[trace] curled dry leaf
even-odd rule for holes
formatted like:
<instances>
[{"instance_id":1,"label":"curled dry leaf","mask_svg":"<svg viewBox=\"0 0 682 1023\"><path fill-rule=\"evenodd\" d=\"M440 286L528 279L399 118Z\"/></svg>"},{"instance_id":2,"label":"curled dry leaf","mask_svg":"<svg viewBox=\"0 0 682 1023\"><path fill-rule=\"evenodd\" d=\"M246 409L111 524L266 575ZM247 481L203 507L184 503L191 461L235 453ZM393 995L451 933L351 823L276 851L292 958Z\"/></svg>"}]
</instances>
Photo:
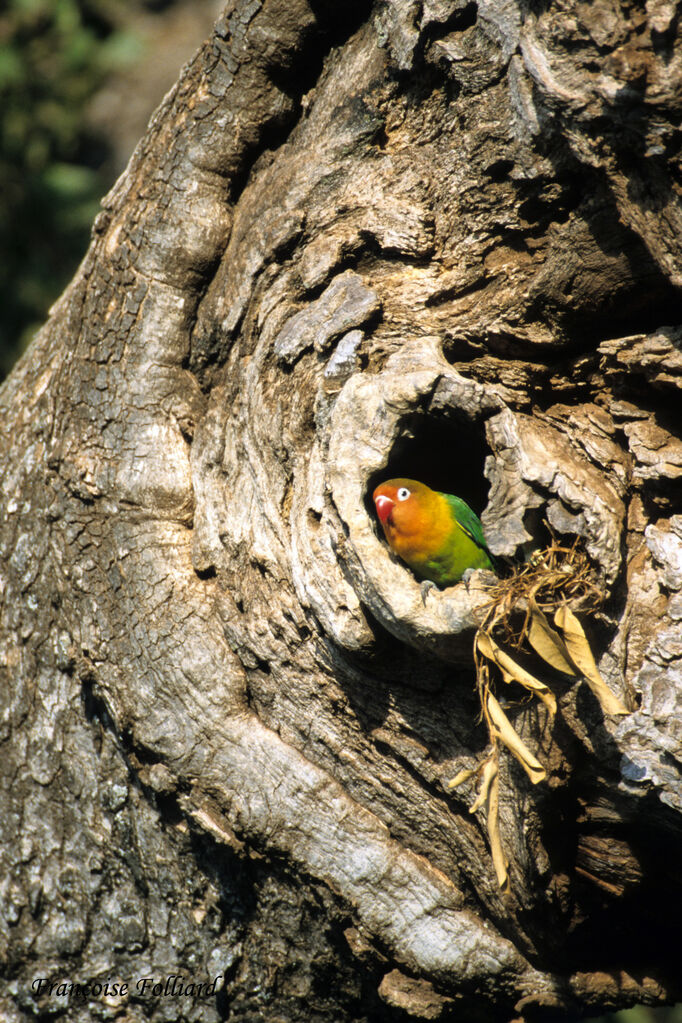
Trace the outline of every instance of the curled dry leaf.
<instances>
[{"instance_id":1,"label":"curled dry leaf","mask_svg":"<svg viewBox=\"0 0 682 1023\"><path fill-rule=\"evenodd\" d=\"M499 830L499 775L497 769L488 789L487 802L487 826L491 848L492 859L499 887L505 891L508 887L508 863L504 853Z\"/></svg>"},{"instance_id":2,"label":"curled dry leaf","mask_svg":"<svg viewBox=\"0 0 682 1023\"><path fill-rule=\"evenodd\" d=\"M499 703L488 689L484 694L484 711L493 733L510 751L523 766L532 782L535 784L545 779L547 775L545 768L538 761L515 731L502 709Z\"/></svg>"},{"instance_id":3,"label":"curled dry leaf","mask_svg":"<svg viewBox=\"0 0 682 1023\"><path fill-rule=\"evenodd\" d=\"M501 888L506 890L508 886L508 864L502 845L499 828L499 775L497 746L481 769L481 779L477 798L470 808L469 812L474 813L485 805L486 811L486 821L491 849L491 855L498 883Z\"/></svg>"},{"instance_id":4,"label":"curled dry leaf","mask_svg":"<svg viewBox=\"0 0 682 1023\"><path fill-rule=\"evenodd\" d=\"M489 633L479 630L476 639L477 648L486 657L497 665L506 683L516 682L539 697L547 708L552 719L554 718L557 708L556 698L549 688L542 682L522 667L493 640Z\"/></svg>"},{"instance_id":5,"label":"curled dry leaf","mask_svg":"<svg viewBox=\"0 0 682 1023\"><path fill-rule=\"evenodd\" d=\"M479 768L472 769L462 769L451 779L446 784L447 789L452 790L456 788L475 775L479 772Z\"/></svg>"},{"instance_id":6,"label":"curled dry leaf","mask_svg":"<svg viewBox=\"0 0 682 1023\"><path fill-rule=\"evenodd\" d=\"M578 674L572 661L565 642L560 635L550 624L545 615L538 607L534 599L530 601L530 624L527 635L528 641L539 656L554 668L563 673L574 677Z\"/></svg>"},{"instance_id":7,"label":"curled dry leaf","mask_svg":"<svg viewBox=\"0 0 682 1023\"><path fill-rule=\"evenodd\" d=\"M469 813L473 814L487 802L489 790L492 783L498 774L498 768L497 757L493 754L485 763L481 772L481 780L478 794L476 800L469 809Z\"/></svg>"},{"instance_id":8,"label":"curled dry leaf","mask_svg":"<svg viewBox=\"0 0 682 1023\"><path fill-rule=\"evenodd\" d=\"M562 631L568 652L574 664L586 680L589 686L599 701L604 713L611 715L627 715L629 711L603 680L599 672L583 629L577 618L567 605L563 605L556 612L554 618L555 623Z\"/></svg>"}]
</instances>

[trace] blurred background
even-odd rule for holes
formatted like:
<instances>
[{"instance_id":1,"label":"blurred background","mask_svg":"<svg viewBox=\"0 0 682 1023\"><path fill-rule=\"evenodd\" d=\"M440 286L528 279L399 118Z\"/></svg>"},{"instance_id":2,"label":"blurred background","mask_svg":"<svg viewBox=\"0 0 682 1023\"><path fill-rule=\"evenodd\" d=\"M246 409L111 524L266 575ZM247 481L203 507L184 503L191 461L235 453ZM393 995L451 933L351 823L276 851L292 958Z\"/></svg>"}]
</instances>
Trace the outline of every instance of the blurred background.
<instances>
[{"instance_id":1,"label":"blurred background","mask_svg":"<svg viewBox=\"0 0 682 1023\"><path fill-rule=\"evenodd\" d=\"M88 245L91 224L99 208L99 201L121 173L151 114L178 77L179 70L208 35L222 3L215 0L0 0L0 380L4 377L47 316L48 309L69 282Z\"/></svg>"},{"instance_id":2,"label":"blurred background","mask_svg":"<svg viewBox=\"0 0 682 1023\"><path fill-rule=\"evenodd\" d=\"M72 277L87 248L91 226L101 199L123 170L152 113L177 78L181 68L207 36L223 0L0 0L0 380L4 377L44 321L49 308ZM653 1011L642 1006L600 1018L601 1023L682 1023L682 1005Z\"/></svg>"},{"instance_id":3,"label":"blurred background","mask_svg":"<svg viewBox=\"0 0 682 1023\"><path fill-rule=\"evenodd\" d=\"M642 1006L637 1006L632 1009L590 1019L595 1023L682 1023L682 1004L668 1008L652 1009Z\"/></svg>"},{"instance_id":4,"label":"blurred background","mask_svg":"<svg viewBox=\"0 0 682 1023\"><path fill-rule=\"evenodd\" d=\"M591 1017L592 1023L682 1023L682 1005L678 1006L673 1006L669 1009L648 1009L644 1006L638 1006L621 1013L609 1013L605 1016Z\"/></svg>"}]
</instances>

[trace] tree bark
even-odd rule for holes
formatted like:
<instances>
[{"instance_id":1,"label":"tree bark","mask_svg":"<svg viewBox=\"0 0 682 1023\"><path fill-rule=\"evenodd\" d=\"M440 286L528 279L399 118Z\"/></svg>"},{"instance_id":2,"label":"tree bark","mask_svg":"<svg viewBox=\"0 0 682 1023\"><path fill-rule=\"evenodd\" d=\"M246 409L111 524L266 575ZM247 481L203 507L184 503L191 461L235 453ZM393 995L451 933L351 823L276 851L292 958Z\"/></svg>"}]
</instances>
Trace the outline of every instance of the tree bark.
<instances>
[{"instance_id":1,"label":"tree bark","mask_svg":"<svg viewBox=\"0 0 682 1023\"><path fill-rule=\"evenodd\" d=\"M75 279L0 394L2 462L2 788L5 988L0 1003L8 1021L61 1010L64 1018L146 1020L533 1020L682 998L678 945L682 812L680 777L682 517L679 513L682 239L679 165L682 63L679 4L416 0L338 5L322 0L235 0L169 94L94 224L92 245ZM425 594L380 538L368 495L379 480L399 473L459 494L480 511L493 552L518 558L555 535L584 544L607 599L589 627L602 675L634 712L619 721L607 720L583 681L558 686L560 712L552 731L540 712L520 707L513 724L549 769L549 781L533 787L514 761L503 761L500 821L512 879L508 894L497 887L483 814L470 815L471 787L447 791L446 780L480 760L487 740L474 690L472 638L482 597L480 572L451 588ZM153 989L175 973L183 985L217 981L217 993ZM59 983L128 983L129 991L63 992Z\"/></svg>"}]
</instances>

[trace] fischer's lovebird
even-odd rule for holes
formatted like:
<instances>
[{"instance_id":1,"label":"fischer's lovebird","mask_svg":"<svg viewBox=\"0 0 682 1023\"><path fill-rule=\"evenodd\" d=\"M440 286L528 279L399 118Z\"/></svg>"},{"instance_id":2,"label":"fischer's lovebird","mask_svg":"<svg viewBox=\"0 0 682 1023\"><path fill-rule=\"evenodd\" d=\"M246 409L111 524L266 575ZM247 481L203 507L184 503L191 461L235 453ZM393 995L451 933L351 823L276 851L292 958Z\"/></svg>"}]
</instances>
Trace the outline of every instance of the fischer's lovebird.
<instances>
[{"instance_id":1,"label":"fischer's lovebird","mask_svg":"<svg viewBox=\"0 0 682 1023\"><path fill-rule=\"evenodd\" d=\"M377 513L389 545L420 579L433 581L440 586L449 586L458 581L467 569L473 568L495 570L495 560L487 547L481 522L465 501L453 495L432 490L426 485L411 479L397 478L383 483L374 490L373 497Z\"/></svg>"}]
</instances>

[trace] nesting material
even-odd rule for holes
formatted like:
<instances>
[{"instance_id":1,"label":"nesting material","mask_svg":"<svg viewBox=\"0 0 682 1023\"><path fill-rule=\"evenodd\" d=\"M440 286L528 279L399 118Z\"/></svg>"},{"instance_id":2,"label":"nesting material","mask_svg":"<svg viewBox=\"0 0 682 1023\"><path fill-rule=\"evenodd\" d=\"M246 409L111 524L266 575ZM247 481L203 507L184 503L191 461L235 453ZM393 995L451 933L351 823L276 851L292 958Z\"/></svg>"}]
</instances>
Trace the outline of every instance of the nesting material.
<instances>
[{"instance_id":1,"label":"nesting material","mask_svg":"<svg viewBox=\"0 0 682 1023\"><path fill-rule=\"evenodd\" d=\"M526 699L539 699L547 713L547 722L550 728L557 712L557 700L547 681L543 665L576 679L584 678L607 715L627 715L628 710L602 679L583 628L575 612L590 615L603 603L604 597L588 557L576 542L572 547L564 546L553 539L549 547L534 554L525 566L489 587L489 600L480 610L480 623L475 635L473 652L482 714L490 740L490 751L476 768L461 772L448 783L450 790L475 776L477 780L477 796L469 812L485 809L493 863L500 888L508 888L508 861L501 841L499 823L499 760L501 747L505 747L521 764L533 784L543 781L548 772L515 730L496 696L500 683L525 689ZM532 672L518 662L518 655L535 655Z\"/></svg>"}]
</instances>

